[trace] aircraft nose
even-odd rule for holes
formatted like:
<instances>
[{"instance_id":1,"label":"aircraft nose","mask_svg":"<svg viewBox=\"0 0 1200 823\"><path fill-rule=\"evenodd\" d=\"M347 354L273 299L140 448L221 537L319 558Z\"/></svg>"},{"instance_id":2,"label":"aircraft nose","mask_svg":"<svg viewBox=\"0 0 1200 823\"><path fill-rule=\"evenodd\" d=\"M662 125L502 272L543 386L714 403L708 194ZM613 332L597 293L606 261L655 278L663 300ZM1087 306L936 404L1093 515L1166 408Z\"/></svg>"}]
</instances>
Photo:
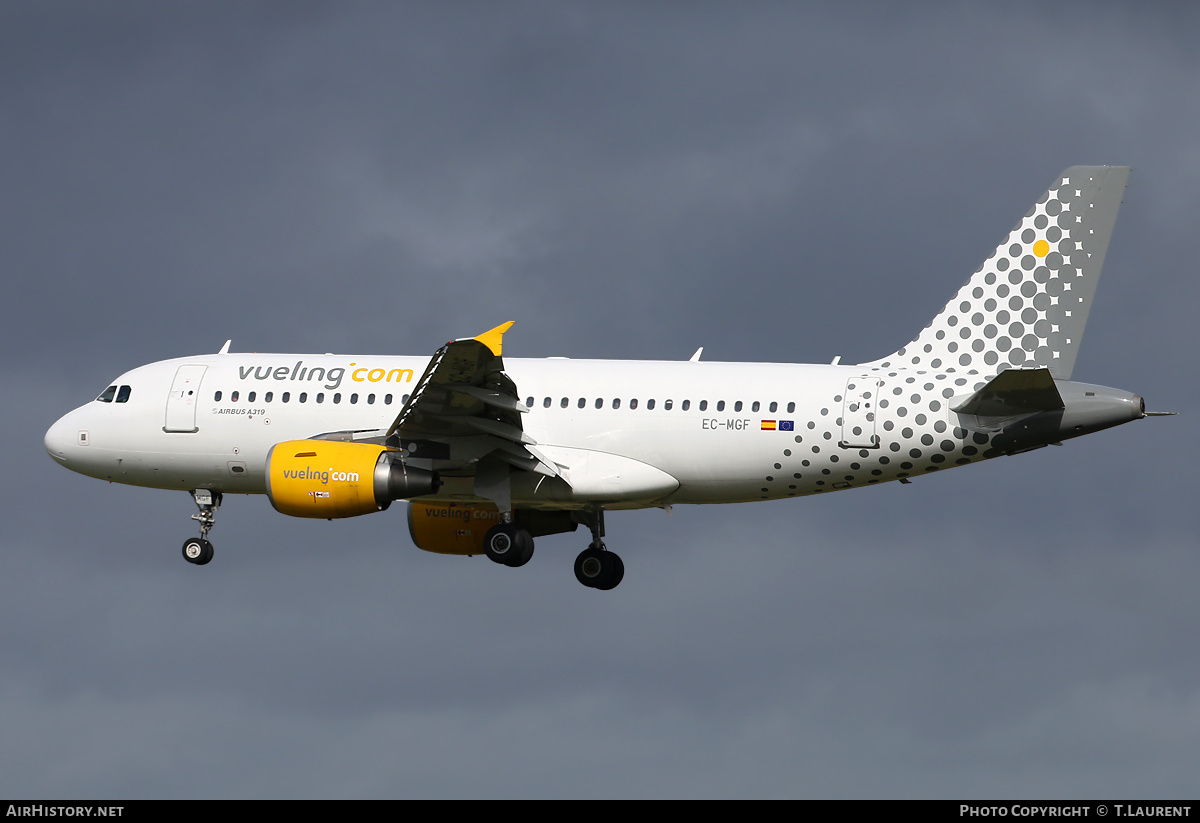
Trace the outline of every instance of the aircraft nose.
<instances>
[{"instance_id":1,"label":"aircraft nose","mask_svg":"<svg viewBox=\"0 0 1200 823\"><path fill-rule=\"evenodd\" d=\"M61 418L50 427L45 434L44 443L47 453L59 463L65 465L67 461L68 448L74 444L75 433L71 427L70 414Z\"/></svg>"}]
</instances>

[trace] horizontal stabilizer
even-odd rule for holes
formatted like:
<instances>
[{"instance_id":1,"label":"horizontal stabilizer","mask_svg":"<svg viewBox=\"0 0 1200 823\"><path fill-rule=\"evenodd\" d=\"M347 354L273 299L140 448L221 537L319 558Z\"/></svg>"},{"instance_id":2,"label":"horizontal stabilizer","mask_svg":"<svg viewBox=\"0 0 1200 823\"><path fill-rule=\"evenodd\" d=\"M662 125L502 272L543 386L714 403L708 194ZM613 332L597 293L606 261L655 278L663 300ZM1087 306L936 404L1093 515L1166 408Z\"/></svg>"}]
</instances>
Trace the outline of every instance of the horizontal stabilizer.
<instances>
[{"instance_id":1,"label":"horizontal stabilizer","mask_svg":"<svg viewBox=\"0 0 1200 823\"><path fill-rule=\"evenodd\" d=\"M1026 414L1063 409L1064 403L1048 368L1025 370L1010 369L1001 372L964 402L952 408L955 412L983 417L1011 417Z\"/></svg>"}]
</instances>

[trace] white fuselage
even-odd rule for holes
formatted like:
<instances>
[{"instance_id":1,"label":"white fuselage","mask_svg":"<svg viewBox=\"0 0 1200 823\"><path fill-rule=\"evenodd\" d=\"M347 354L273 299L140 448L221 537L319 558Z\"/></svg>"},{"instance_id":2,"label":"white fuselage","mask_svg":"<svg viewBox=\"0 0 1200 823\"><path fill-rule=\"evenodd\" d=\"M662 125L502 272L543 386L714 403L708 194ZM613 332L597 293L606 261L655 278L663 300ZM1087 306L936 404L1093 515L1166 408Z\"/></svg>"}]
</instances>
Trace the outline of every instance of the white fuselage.
<instances>
[{"instance_id":1,"label":"white fuselage","mask_svg":"<svg viewBox=\"0 0 1200 823\"><path fill-rule=\"evenodd\" d=\"M514 505L566 507L598 504L615 508L775 499L872 484L982 459L980 442L956 425L950 397L968 395L985 382L978 375L855 366L505 358L504 367L530 411L522 416L524 430L544 453L561 466L575 493L566 496L534 481L513 486ZM426 367L428 358L326 355L220 354L163 361L134 369L113 382L130 388L125 402L95 400L67 414L46 433L46 449L61 464L85 475L133 485L184 490L203 488L235 493L264 493L266 456L274 444L335 431L388 429ZM474 499L469 478L448 478L437 499Z\"/></svg>"}]
</instances>

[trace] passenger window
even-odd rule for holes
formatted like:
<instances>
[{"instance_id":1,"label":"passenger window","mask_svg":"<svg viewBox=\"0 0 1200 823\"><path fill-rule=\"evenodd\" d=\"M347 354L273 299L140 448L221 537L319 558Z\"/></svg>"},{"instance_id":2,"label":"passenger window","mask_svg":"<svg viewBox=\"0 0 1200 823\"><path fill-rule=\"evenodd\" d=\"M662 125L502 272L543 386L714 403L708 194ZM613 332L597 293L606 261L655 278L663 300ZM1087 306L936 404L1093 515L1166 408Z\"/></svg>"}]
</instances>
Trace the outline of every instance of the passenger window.
<instances>
[{"instance_id":1,"label":"passenger window","mask_svg":"<svg viewBox=\"0 0 1200 823\"><path fill-rule=\"evenodd\" d=\"M751 410L754 412L758 412L760 409L760 405L759 401L753 401Z\"/></svg>"},{"instance_id":2,"label":"passenger window","mask_svg":"<svg viewBox=\"0 0 1200 823\"><path fill-rule=\"evenodd\" d=\"M619 409L621 404L621 399L614 398L612 402L612 409Z\"/></svg>"},{"instance_id":3,"label":"passenger window","mask_svg":"<svg viewBox=\"0 0 1200 823\"><path fill-rule=\"evenodd\" d=\"M532 408L534 404L534 398L531 396L526 399L525 405L530 408Z\"/></svg>"},{"instance_id":4,"label":"passenger window","mask_svg":"<svg viewBox=\"0 0 1200 823\"><path fill-rule=\"evenodd\" d=\"M273 392L267 392L264 397L264 402L268 403L272 402L273 398Z\"/></svg>"},{"instance_id":5,"label":"passenger window","mask_svg":"<svg viewBox=\"0 0 1200 823\"><path fill-rule=\"evenodd\" d=\"M647 401L646 409L653 410L655 406L655 399L651 399Z\"/></svg>"},{"instance_id":6,"label":"passenger window","mask_svg":"<svg viewBox=\"0 0 1200 823\"><path fill-rule=\"evenodd\" d=\"M636 410L638 407L638 399L631 399L629 406L630 410Z\"/></svg>"},{"instance_id":7,"label":"passenger window","mask_svg":"<svg viewBox=\"0 0 1200 823\"><path fill-rule=\"evenodd\" d=\"M769 411L773 413L777 411L778 407L778 402L772 401L769 406Z\"/></svg>"},{"instance_id":8,"label":"passenger window","mask_svg":"<svg viewBox=\"0 0 1200 823\"><path fill-rule=\"evenodd\" d=\"M288 403L290 400L290 392L285 392L282 394L281 401L284 403Z\"/></svg>"},{"instance_id":9,"label":"passenger window","mask_svg":"<svg viewBox=\"0 0 1200 823\"><path fill-rule=\"evenodd\" d=\"M367 403L370 404L374 404L376 398L375 394L372 393L367 396Z\"/></svg>"},{"instance_id":10,"label":"passenger window","mask_svg":"<svg viewBox=\"0 0 1200 823\"><path fill-rule=\"evenodd\" d=\"M742 401L735 401L734 408L735 412L739 412L742 411L743 405Z\"/></svg>"},{"instance_id":11,"label":"passenger window","mask_svg":"<svg viewBox=\"0 0 1200 823\"><path fill-rule=\"evenodd\" d=\"M218 402L221 400L222 396L222 392L218 390L218 391L215 392L214 397L214 402Z\"/></svg>"},{"instance_id":12,"label":"passenger window","mask_svg":"<svg viewBox=\"0 0 1200 823\"><path fill-rule=\"evenodd\" d=\"M721 400L722 401L718 401L716 408L717 411L724 411L725 407L725 401Z\"/></svg>"},{"instance_id":13,"label":"passenger window","mask_svg":"<svg viewBox=\"0 0 1200 823\"><path fill-rule=\"evenodd\" d=\"M316 403L323 403L325 397L324 393L317 393L315 399Z\"/></svg>"},{"instance_id":14,"label":"passenger window","mask_svg":"<svg viewBox=\"0 0 1200 823\"><path fill-rule=\"evenodd\" d=\"M333 396L333 403L340 404L342 395L339 393L335 393Z\"/></svg>"},{"instance_id":15,"label":"passenger window","mask_svg":"<svg viewBox=\"0 0 1200 823\"><path fill-rule=\"evenodd\" d=\"M560 407L564 409L568 407L569 403L569 398L563 397L560 402Z\"/></svg>"},{"instance_id":16,"label":"passenger window","mask_svg":"<svg viewBox=\"0 0 1200 823\"><path fill-rule=\"evenodd\" d=\"M393 394L386 394L383 402L387 405L391 405L393 401Z\"/></svg>"},{"instance_id":17,"label":"passenger window","mask_svg":"<svg viewBox=\"0 0 1200 823\"><path fill-rule=\"evenodd\" d=\"M684 412L690 409L690 400L685 400L682 403L681 408Z\"/></svg>"},{"instance_id":18,"label":"passenger window","mask_svg":"<svg viewBox=\"0 0 1200 823\"><path fill-rule=\"evenodd\" d=\"M253 403L256 398L256 392L252 391L248 395L247 402Z\"/></svg>"},{"instance_id":19,"label":"passenger window","mask_svg":"<svg viewBox=\"0 0 1200 823\"><path fill-rule=\"evenodd\" d=\"M97 399L99 402L112 402L118 387L114 385L108 387Z\"/></svg>"},{"instance_id":20,"label":"passenger window","mask_svg":"<svg viewBox=\"0 0 1200 823\"><path fill-rule=\"evenodd\" d=\"M787 406L787 413L794 413L795 409L795 402L789 402Z\"/></svg>"},{"instance_id":21,"label":"passenger window","mask_svg":"<svg viewBox=\"0 0 1200 823\"><path fill-rule=\"evenodd\" d=\"M404 394L401 399L402 403L408 404L406 403L408 403L410 399L410 395L408 394Z\"/></svg>"},{"instance_id":22,"label":"passenger window","mask_svg":"<svg viewBox=\"0 0 1200 823\"><path fill-rule=\"evenodd\" d=\"M601 398L597 398L595 402L595 408L600 410L603 406L603 401Z\"/></svg>"},{"instance_id":23,"label":"passenger window","mask_svg":"<svg viewBox=\"0 0 1200 823\"><path fill-rule=\"evenodd\" d=\"M299 394L298 401L301 403L305 403L307 399L307 395L306 391Z\"/></svg>"},{"instance_id":24,"label":"passenger window","mask_svg":"<svg viewBox=\"0 0 1200 823\"><path fill-rule=\"evenodd\" d=\"M550 397L546 396L543 401L543 408L550 408L552 402Z\"/></svg>"},{"instance_id":25,"label":"passenger window","mask_svg":"<svg viewBox=\"0 0 1200 823\"><path fill-rule=\"evenodd\" d=\"M121 385L116 398L116 403L124 403L128 401L131 391L131 387L127 385Z\"/></svg>"},{"instance_id":26,"label":"passenger window","mask_svg":"<svg viewBox=\"0 0 1200 823\"><path fill-rule=\"evenodd\" d=\"M701 400L699 406L699 411L707 411L708 402L707 400Z\"/></svg>"},{"instance_id":27,"label":"passenger window","mask_svg":"<svg viewBox=\"0 0 1200 823\"><path fill-rule=\"evenodd\" d=\"M664 410L668 410L668 411L672 409L673 401L670 399L664 401Z\"/></svg>"},{"instance_id":28,"label":"passenger window","mask_svg":"<svg viewBox=\"0 0 1200 823\"><path fill-rule=\"evenodd\" d=\"M230 398L232 402L237 402L239 398L239 391L232 391Z\"/></svg>"},{"instance_id":29,"label":"passenger window","mask_svg":"<svg viewBox=\"0 0 1200 823\"><path fill-rule=\"evenodd\" d=\"M357 404L359 395L356 393L352 393L350 396L350 404Z\"/></svg>"},{"instance_id":30,"label":"passenger window","mask_svg":"<svg viewBox=\"0 0 1200 823\"><path fill-rule=\"evenodd\" d=\"M582 397L578 399L577 406L581 409L585 408L586 404L586 399Z\"/></svg>"}]
</instances>

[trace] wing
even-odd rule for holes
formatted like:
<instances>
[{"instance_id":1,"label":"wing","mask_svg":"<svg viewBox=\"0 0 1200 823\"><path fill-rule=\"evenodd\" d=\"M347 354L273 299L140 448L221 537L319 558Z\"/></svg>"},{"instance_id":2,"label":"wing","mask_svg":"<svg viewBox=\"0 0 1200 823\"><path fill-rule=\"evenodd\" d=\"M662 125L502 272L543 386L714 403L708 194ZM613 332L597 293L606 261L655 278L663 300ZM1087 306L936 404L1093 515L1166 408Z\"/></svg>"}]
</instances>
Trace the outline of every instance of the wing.
<instances>
[{"instance_id":1,"label":"wing","mask_svg":"<svg viewBox=\"0 0 1200 823\"><path fill-rule=\"evenodd\" d=\"M443 345L434 355L410 397L386 433L386 445L404 450L406 460L430 460L430 467L445 473L477 476L477 490L484 474L494 478L499 467L507 477L506 464L520 470L561 477L558 467L535 448L536 442L523 431L521 415L530 411L519 399L514 381L504 372L501 354L503 333L514 323L507 322L475 338L456 340Z\"/></svg>"}]
</instances>

